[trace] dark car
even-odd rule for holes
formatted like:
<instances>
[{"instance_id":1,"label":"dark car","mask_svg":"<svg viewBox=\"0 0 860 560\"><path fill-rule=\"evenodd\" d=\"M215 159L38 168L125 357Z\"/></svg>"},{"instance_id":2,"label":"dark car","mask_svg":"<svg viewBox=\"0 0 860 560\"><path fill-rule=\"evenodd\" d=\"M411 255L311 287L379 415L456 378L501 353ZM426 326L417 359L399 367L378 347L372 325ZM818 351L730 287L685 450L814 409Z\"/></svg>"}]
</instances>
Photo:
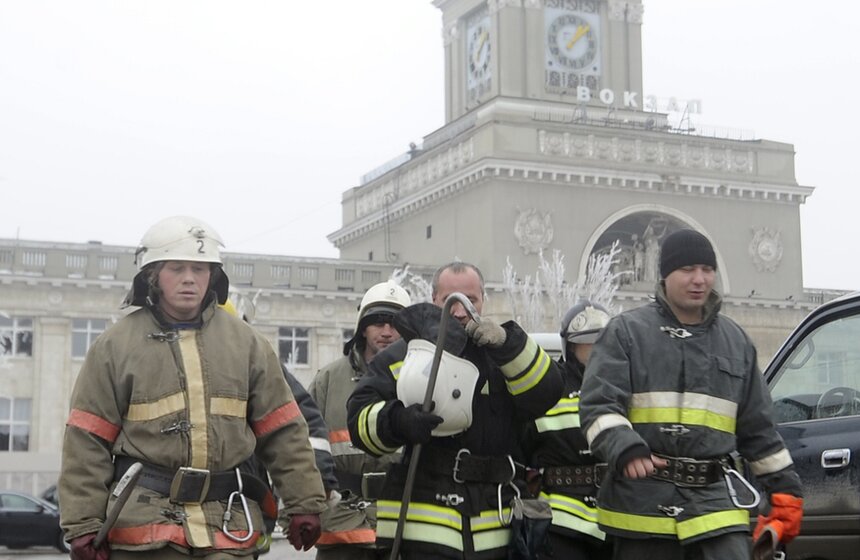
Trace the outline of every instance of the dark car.
<instances>
[{"instance_id":1,"label":"dark car","mask_svg":"<svg viewBox=\"0 0 860 560\"><path fill-rule=\"evenodd\" d=\"M776 421L804 485L804 516L800 536L787 548L790 560L855 560L860 557L860 420L860 291L837 299L818 307L798 325L771 361L764 373L772 395Z\"/></svg>"},{"instance_id":2,"label":"dark car","mask_svg":"<svg viewBox=\"0 0 860 560\"><path fill-rule=\"evenodd\" d=\"M53 546L63 552L69 552L68 544L63 540L63 534L59 524L59 511L55 506L39 498L16 492L0 492L0 546L5 546L10 549L17 549L40 545Z\"/></svg>"}]
</instances>

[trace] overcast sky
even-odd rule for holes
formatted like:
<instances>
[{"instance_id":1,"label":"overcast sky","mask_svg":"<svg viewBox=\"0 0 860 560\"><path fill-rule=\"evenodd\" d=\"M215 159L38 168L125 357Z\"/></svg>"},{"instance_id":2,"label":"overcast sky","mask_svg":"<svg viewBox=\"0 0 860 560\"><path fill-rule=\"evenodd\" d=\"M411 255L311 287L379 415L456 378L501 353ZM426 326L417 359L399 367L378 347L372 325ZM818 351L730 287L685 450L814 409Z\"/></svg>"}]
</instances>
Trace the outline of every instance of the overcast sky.
<instances>
[{"instance_id":1,"label":"overcast sky","mask_svg":"<svg viewBox=\"0 0 860 560\"><path fill-rule=\"evenodd\" d=\"M328 257L338 256L325 237L341 226L341 193L358 184L361 175L393 158L444 123L441 14L428 0L228 1L137 0L0 0L0 237L73 242L95 241L134 246L150 224L167 215L191 214L209 221L225 239L229 251ZM856 2L802 2L798 0L644 0L644 94L702 99L703 111L694 124L749 130L756 137L795 144L797 182L817 189L801 209L805 287L860 289L857 216L860 200L856 175L858 112L853 106L858 91L856 29L860 8Z\"/></svg>"}]
</instances>

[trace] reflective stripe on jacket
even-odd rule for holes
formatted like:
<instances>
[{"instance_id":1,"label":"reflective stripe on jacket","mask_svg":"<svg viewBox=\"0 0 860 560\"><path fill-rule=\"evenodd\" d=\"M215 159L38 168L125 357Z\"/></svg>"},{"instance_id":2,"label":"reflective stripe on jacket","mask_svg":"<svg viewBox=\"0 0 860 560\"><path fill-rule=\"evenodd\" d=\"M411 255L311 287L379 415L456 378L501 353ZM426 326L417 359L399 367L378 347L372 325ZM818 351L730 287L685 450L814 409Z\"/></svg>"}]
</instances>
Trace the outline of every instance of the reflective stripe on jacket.
<instances>
[{"instance_id":1,"label":"reflective stripe on jacket","mask_svg":"<svg viewBox=\"0 0 860 560\"><path fill-rule=\"evenodd\" d=\"M721 459L736 451L758 466L759 480L767 490L800 495L800 484L771 416L771 400L758 366L755 347L744 331L732 320L718 313L722 299L712 292L701 325L681 325L669 308L661 285L653 303L623 313L612 319L596 342L586 370L581 403L582 422L593 453L609 463L609 476L602 483L598 497L600 526L607 532L630 536L654 534L692 540L723 533L748 530L748 513L732 504L724 480L703 487L683 488L669 482L649 478L632 480L623 476L619 459L639 447L665 456L698 459Z\"/></svg>"}]
</instances>

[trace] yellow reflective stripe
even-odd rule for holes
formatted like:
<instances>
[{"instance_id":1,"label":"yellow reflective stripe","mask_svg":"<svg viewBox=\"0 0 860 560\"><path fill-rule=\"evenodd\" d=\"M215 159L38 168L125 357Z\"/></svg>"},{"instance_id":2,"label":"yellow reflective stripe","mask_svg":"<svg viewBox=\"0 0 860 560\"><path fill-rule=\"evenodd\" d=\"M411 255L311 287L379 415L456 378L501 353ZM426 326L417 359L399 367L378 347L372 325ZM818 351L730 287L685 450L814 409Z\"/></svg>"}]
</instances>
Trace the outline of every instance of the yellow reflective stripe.
<instances>
[{"instance_id":1,"label":"yellow reflective stripe","mask_svg":"<svg viewBox=\"0 0 860 560\"><path fill-rule=\"evenodd\" d=\"M130 404L125 418L130 421L146 421L154 419L185 409L185 394L181 391L162 398L154 402Z\"/></svg>"},{"instance_id":2,"label":"yellow reflective stripe","mask_svg":"<svg viewBox=\"0 0 860 560\"><path fill-rule=\"evenodd\" d=\"M538 354L534 364L530 370L520 378L512 379L506 379L508 390L512 395L518 395L526 392L539 383L549 369L551 362L550 357L539 347L537 347Z\"/></svg>"},{"instance_id":3,"label":"yellow reflective stripe","mask_svg":"<svg viewBox=\"0 0 860 560\"><path fill-rule=\"evenodd\" d=\"M527 339L524 349L511 361L504 365L500 368L504 375L511 378L515 377L527 369L534 360L540 346L530 338Z\"/></svg>"},{"instance_id":4,"label":"yellow reflective stripe","mask_svg":"<svg viewBox=\"0 0 860 560\"><path fill-rule=\"evenodd\" d=\"M633 532L668 535L675 535L682 540L732 526L749 526L749 514L747 510L736 509L711 513L698 516L678 522L673 518L641 515L624 513L598 508L598 519L600 524L606 526Z\"/></svg>"},{"instance_id":5,"label":"yellow reflective stripe","mask_svg":"<svg viewBox=\"0 0 860 560\"><path fill-rule=\"evenodd\" d=\"M614 413L611 413L598 416L586 432L586 438L589 445L591 445L596 437L605 430L621 426L625 426L632 429L632 425L628 419L622 415Z\"/></svg>"},{"instance_id":6,"label":"yellow reflective stripe","mask_svg":"<svg viewBox=\"0 0 860 560\"><path fill-rule=\"evenodd\" d=\"M474 516L470 518L470 526L473 532L485 531L498 528L503 526L502 522L499 518L499 514L497 509L493 510L489 510L481 511L478 516ZM505 519L509 519L511 515L511 511L510 507L502 508L502 514Z\"/></svg>"},{"instance_id":7,"label":"yellow reflective stripe","mask_svg":"<svg viewBox=\"0 0 860 560\"><path fill-rule=\"evenodd\" d=\"M385 405L385 401L381 401L364 407L359 414L358 424L359 436L362 442L375 454L380 455L393 452L397 448L390 448L385 446L380 440L376 431L377 421L379 412Z\"/></svg>"},{"instance_id":8,"label":"yellow reflective stripe","mask_svg":"<svg viewBox=\"0 0 860 560\"><path fill-rule=\"evenodd\" d=\"M407 521L404 526L403 535L403 540L425 542L445 546L461 552L464 550L463 539L461 533L451 528L435 525ZM376 529L377 538L394 539L396 533L397 521L379 518Z\"/></svg>"},{"instance_id":9,"label":"yellow reflective stripe","mask_svg":"<svg viewBox=\"0 0 860 560\"><path fill-rule=\"evenodd\" d=\"M188 406L189 421L192 427L190 432L191 452L190 466L196 468L208 468L208 420L206 406L204 376L197 343L197 331L182 330L180 336L179 345L187 384Z\"/></svg>"},{"instance_id":10,"label":"yellow reflective stripe","mask_svg":"<svg viewBox=\"0 0 860 560\"><path fill-rule=\"evenodd\" d=\"M461 515L454 509L423 502L410 502L407 511L407 520L445 526L461 531L463 527ZM399 520L401 502L393 500L378 500L377 505L377 517L380 520L384 519Z\"/></svg>"},{"instance_id":11,"label":"yellow reflective stripe","mask_svg":"<svg viewBox=\"0 0 860 560\"><path fill-rule=\"evenodd\" d=\"M509 545L511 538L511 532L509 528L501 528L493 530L477 533L473 533L472 538L473 547L476 552L481 552L494 549L506 547Z\"/></svg>"},{"instance_id":12,"label":"yellow reflective stripe","mask_svg":"<svg viewBox=\"0 0 860 560\"><path fill-rule=\"evenodd\" d=\"M784 469L792 465L793 461L788 451L784 448L779 451L763 458L749 463L752 473L758 476L761 475L774 473Z\"/></svg>"},{"instance_id":13,"label":"yellow reflective stripe","mask_svg":"<svg viewBox=\"0 0 860 560\"><path fill-rule=\"evenodd\" d=\"M568 398L566 397L561 399L550 409L546 413L547 416L569 413L570 412L578 412L579 408L580 398L578 397Z\"/></svg>"},{"instance_id":14,"label":"yellow reflective stripe","mask_svg":"<svg viewBox=\"0 0 860 560\"><path fill-rule=\"evenodd\" d=\"M632 411L640 409L662 409L660 418L666 418L666 420L651 420L657 422L678 423L708 426L718 430L734 433L737 413L737 403L707 394L690 392L683 393L666 391L654 391L656 392L634 393L630 399L631 419L634 423ZM670 410L676 410L680 411L674 416L664 412ZM645 417L656 417L653 414Z\"/></svg>"},{"instance_id":15,"label":"yellow reflective stripe","mask_svg":"<svg viewBox=\"0 0 860 560\"><path fill-rule=\"evenodd\" d=\"M677 534L679 539L683 540L710 532L715 530L740 525L749 528L749 512L746 510L737 509L711 513L685 520L677 523Z\"/></svg>"},{"instance_id":16,"label":"yellow reflective stripe","mask_svg":"<svg viewBox=\"0 0 860 560\"><path fill-rule=\"evenodd\" d=\"M553 516L552 524L581 533L590 535L600 540L605 540L605 533L600 530L597 524L597 509L571 497L558 494L549 494L541 493L540 497L551 504Z\"/></svg>"},{"instance_id":17,"label":"yellow reflective stripe","mask_svg":"<svg viewBox=\"0 0 860 560\"><path fill-rule=\"evenodd\" d=\"M649 423L672 423L690 425L698 425L733 434L735 433L736 419L722 416L710 411L705 410L670 408L647 408L643 409L631 408L629 412L629 419L632 424Z\"/></svg>"},{"instance_id":18,"label":"yellow reflective stripe","mask_svg":"<svg viewBox=\"0 0 860 560\"><path fill-rule=\"evenodd\" d=\"M542 417L535 420L535 424L539 433L554 431L559 431L567 429L576 428L580 428L580 419L577 413L565 414L559 416L549 417Z\"/></svg>"},{"instance_id":19,"label":"yellow reflective stripe","mask_svg":"<svg viewBox=\"0 0 860 560\"><path fill-rule=\"evenodd\" d=\"M399 377L401 368L404 362L402 360L393 363L389 365L389 369L391 374L396 381Z\"/></svg>"},{"instance_id":20,"label":"yellow reflective stripe","mask_svg":"<svg viewBox=\"0 0 860 560\"><path fill-rule=\"evenodd\" d=\"M214 545L209 534L207 521L201 504L184 504L187 531L190 545L195 548L210 548Z\"/></svg>"},{"instance_id":21,"label":"yellow reflective stripe","mask_svg":"<svg viewBox=\"0 0 860 560\"><path fill-rule=\"evenodd\" d=\"M242 399L221 397L214 397L210 399L210 412L214 415L232 416L242 418L246 418L247 405L247 401Z\"/></svg>"}]
</instances>

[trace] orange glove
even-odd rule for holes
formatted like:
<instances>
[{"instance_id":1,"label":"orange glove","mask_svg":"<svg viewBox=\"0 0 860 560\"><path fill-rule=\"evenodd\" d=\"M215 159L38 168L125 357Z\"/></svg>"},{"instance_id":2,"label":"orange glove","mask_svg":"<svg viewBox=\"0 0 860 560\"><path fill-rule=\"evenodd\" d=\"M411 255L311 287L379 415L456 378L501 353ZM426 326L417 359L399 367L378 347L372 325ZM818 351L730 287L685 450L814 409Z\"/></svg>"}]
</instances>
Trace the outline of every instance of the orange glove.
<instances>
[{"instance_id":1,"label":"orange glove","mask_svg":"<svg viewBox=\"0 0 860 560\"><path fill-rule=\"evenodd\" d=\"M768 524L774 521L779 521L782 526L782 536L780 540L784 544L788 543L799 535L801 522L803 514L802 505L804 504L802 499L789 494L775 493L770 496L771 510L767 517L759 515L757 525L753 534L753 542L757 541L761 533Z\"/></svg>"}]
</instances>

